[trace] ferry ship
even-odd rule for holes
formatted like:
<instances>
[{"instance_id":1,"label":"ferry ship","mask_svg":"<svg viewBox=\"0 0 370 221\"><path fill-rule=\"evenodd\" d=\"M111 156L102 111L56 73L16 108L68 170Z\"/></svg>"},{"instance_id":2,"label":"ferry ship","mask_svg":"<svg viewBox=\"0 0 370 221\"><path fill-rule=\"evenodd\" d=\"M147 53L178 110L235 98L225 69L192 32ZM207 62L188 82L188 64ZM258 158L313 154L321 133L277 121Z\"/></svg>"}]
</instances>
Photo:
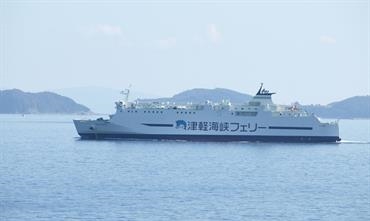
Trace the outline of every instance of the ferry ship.
<instances>
[{"instance_id":1,"label":"ferry ship","mask_svg":"<svg viewBox=\"0 0 370 221\"><path fill-rule=\"evenodd\" d=\"M213 103L208 101L203 104L196 104L144 103L128 101L129 89L124 90L125 100L116 102L116 112L107 119L100 118L93 120L73 120L79 136L83 139L134 139L167 140L206 141L239 141L262 142L340 142L338 122L323 122L313 114L308 113L296 105L277 105L272 102L272 93L263 88L262 83L259 90L251 100L242 104L233 104L224 100L219 103Z\"/></svg>"}]
</instances>

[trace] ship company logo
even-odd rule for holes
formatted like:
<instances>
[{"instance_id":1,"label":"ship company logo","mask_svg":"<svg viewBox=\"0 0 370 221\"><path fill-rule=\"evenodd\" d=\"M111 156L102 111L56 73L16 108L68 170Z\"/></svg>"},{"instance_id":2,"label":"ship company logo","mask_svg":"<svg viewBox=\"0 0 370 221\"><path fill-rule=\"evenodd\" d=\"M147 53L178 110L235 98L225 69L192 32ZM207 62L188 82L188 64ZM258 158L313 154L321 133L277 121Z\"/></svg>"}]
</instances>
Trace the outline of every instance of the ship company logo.
<instances>
[{"instance_id":1,"label":"ship company logo","mask_svg":"<svg viewBox=\"0 0 370 221\"><path fill-rule=\"evenodd\" d=\"M176 129L180 129L179 128L186 130L187 126L187 123L183 120L177 120L176 123Z\"/></svg>"}]
</instances>

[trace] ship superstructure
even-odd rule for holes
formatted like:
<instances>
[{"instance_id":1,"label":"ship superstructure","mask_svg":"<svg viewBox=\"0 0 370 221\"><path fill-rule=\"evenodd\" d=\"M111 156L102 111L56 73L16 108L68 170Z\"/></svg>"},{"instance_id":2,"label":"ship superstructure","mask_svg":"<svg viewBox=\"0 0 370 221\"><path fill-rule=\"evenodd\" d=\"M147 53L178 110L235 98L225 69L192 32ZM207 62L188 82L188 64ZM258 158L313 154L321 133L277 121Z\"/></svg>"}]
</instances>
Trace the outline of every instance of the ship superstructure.
<instances>
[{"instance_id":1,"label":"ship superstructure","mask_svg":"<svg viewBox=\"0 0 370 221\"><path fill-rule=\"evenodd\" d=\"M202 104L194 104L146 103L128 102L129 90L124 91L125 100L116 102L116 112L107 119L100 118L95 120L73 120L78 133L83 139L136 139L169 140L212 141L246 141L269 142L340 142L338 122L322 122L314 115L308 113L297 105L277 105L272 102L272 93L263 88L262 83L257 93L248 103L235 105L225 100L219 103L206 102Z\"/></svg>"}]
</instances>

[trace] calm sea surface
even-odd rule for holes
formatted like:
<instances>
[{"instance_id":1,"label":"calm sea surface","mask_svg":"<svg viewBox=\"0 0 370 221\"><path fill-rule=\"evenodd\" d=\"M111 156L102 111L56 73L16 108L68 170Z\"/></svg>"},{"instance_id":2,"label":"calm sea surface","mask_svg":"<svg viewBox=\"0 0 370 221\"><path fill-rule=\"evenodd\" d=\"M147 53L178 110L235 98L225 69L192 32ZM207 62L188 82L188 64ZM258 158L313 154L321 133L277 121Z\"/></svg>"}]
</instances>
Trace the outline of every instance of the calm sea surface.
<instances>
[{"instance_id":1,"label":"calm sea surface","mask_svg":"<svg viewBox=\"0 0 370 221\"><path fill-rule=\"evenodd\" d=\"M346 141L341 144L294 144L272 143L216 143L132 141L80 141L71 120L75 116L41 115L0 115L0 220L199 220L361 220L370 220L370 120L340 120L340 136Z\"/></svg>"}]
</instances>

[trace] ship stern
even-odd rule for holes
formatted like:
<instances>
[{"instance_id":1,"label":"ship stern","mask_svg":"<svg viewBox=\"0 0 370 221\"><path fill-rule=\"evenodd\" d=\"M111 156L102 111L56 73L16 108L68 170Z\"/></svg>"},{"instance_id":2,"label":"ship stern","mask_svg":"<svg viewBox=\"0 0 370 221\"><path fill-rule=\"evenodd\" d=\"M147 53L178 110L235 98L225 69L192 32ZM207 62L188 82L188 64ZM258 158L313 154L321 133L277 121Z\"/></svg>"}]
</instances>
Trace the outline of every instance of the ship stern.
<instances>
[{"instance_id":1,"label":"ship stern","mask_svg":"<svg viewBox=\"0 0 370 221\"><path fill-rule=\"evenodd\" d=\"M320 122L319 128L320 135L327 138L328 142L340 142L341 140L341 138L339 136L339 128L338 121L333 121L335 122Z\"/></svg>"}]
</instances>

